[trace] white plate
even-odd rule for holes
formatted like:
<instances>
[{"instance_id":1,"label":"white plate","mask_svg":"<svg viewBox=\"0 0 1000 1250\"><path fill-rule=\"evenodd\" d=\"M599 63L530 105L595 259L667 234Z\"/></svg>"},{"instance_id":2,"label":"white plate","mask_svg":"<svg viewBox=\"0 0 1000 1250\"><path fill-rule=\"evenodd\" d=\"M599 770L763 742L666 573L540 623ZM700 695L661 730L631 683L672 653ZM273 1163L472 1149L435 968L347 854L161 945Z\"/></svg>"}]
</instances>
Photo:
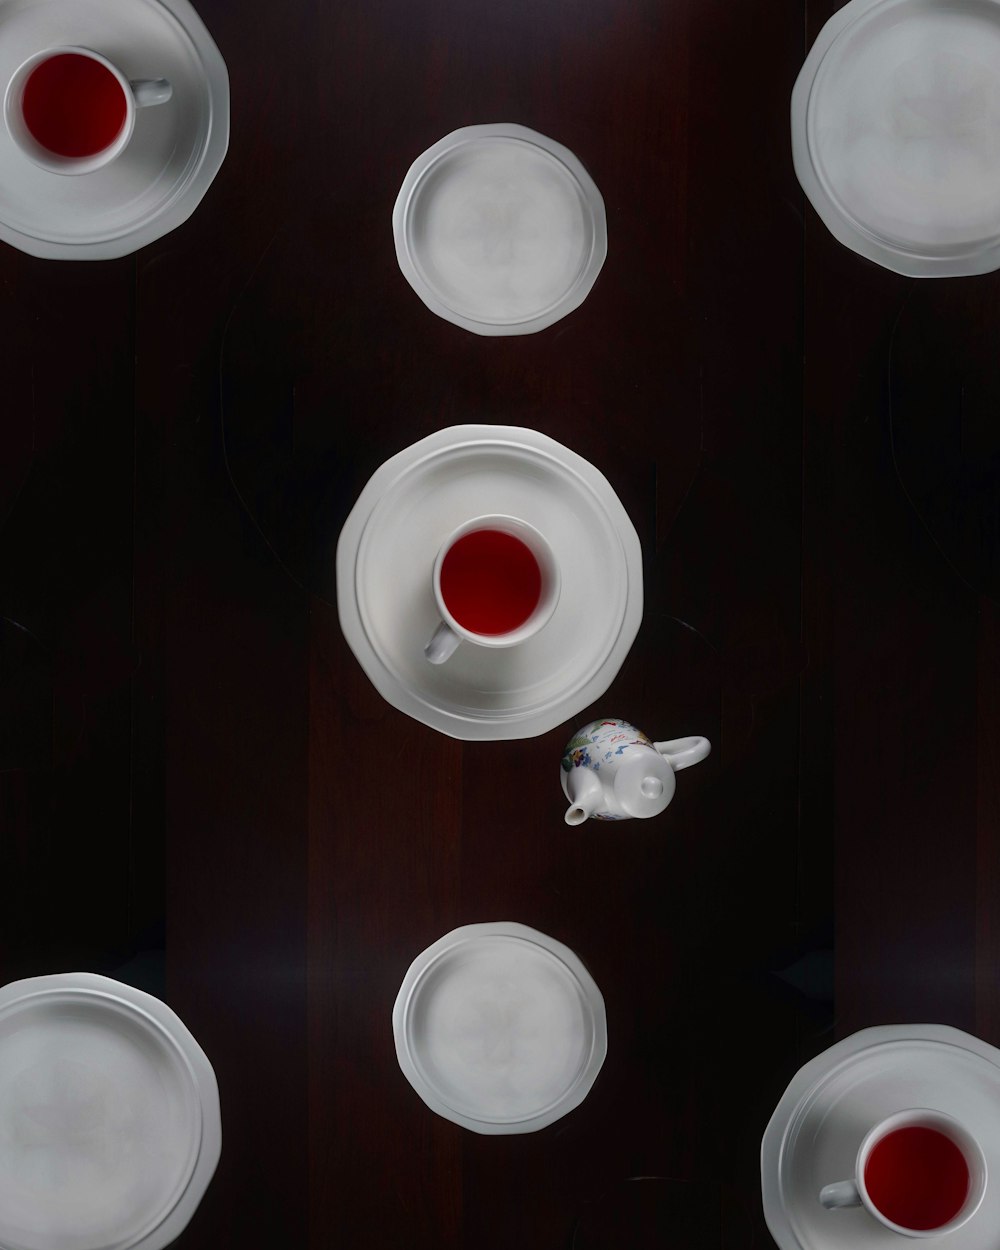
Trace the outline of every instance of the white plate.
<instances>
[{"instance_id":1,"label":"white plate","mask_svg":"<svg viewBox=\"0 0 1000 1250\"><path fill-rule=\"evenodd\" d=\"M607 253L606 217L602 195L578 159L565 147L534 131L515 124L481 124L454 131L423 153L412 165L403 182L392 215L397 258L404 275L427 306L438 315L473 332L485 335L529 334L552 324L581 304L595 282Z\"/></svg>"},{"instance_id":2,"label":"white plate","mask_svg":"<svg viewBox=\"0 0 1000 1250\"><path fill-rule=\"evenodd\" d=\"M207 1058L180 1020L160 1001L121 983L92 974L68 974L17 981L0 989L0 1248L9 1250L158 1250L176 1238L191 1218L213 1174L222 1145L217 1083Z\"/></svg>"},{"instance_id":3,"label":"white plate","mask_svg":"<svg viewBox=\"0 0 1000 1250\"><path fill-rule=\"evenodd\" d=\"M984 1203L968 1224L947 1237L948 1250L998 1250L1000 1237L1000 1051L957 1029L934 1025L900 1025L864 1029L830 1048L798 1071L775 1110L762 1140L761 1161L763 1205L767 1225L781 1250L887 1250L902 1240L876 1222L863 1208L825 1210L817 1199L823 1185L852 1177L858 1148L868 1130L894 1111L923 1106L945 1112L964 1123L983 1146L990 1178Z\"/></svg>"},{"instance_id":4,"label":"white plate","mask_svg":"<svg viewBox=\"0 0 1000 1250\"><path fill-rule=\"evenodd\" d=\"M792 94L792 140L795 169L803 189L834 236L854 251L896 272L913 276L948 276L984 273L1000 266L1000 4L995 0L850 0L823 28L805 62Z\"/></svg>"},{"instance_id":5,"label":"white plate","mask_svg":"<svg viewBox=\"0 0 1000 1250\"><path fill-rule=\"evenodd\" d=\"M602 695L617 673L635 637L642 616L642 565L639 538L610 484L588 461L541 433L517 427L472 425L450 427L420 441L383 463L364 488L341 533L337 551L338 608L345 637L373 684L393 706L448 735L466 740L528 738L554 728ZM489 512L515 515L535 526L548 540L561 567L561 595L552 618L538 634L514 648L483 648L463 643L445 664L430 665L422 652L438 621L431 581L433 563L442 540L463 521Z\"/></svg>"},{"instance_id":6,"label":"white plate","mask_svg":"<svg viewBox=\"0 0 1000 1250\"><path fill-rule=\"evenodd\" d=\"M128 254L173 230L191 215L216 175L227 150L229 127L229 85L225 62L197 14L186 0L0 0L0 93L23 60L43 48L55 45L80 45L103 53L130 78L168 77L174 90L169 103L137 110L134 135L124 154L107 166L90 174L71 176L52 173L35 166L16 146L0 124L0 238L31 255L54 259L107 259Z\"/></svg>"},{"instance_id":7,"label":"white plate","mask_svg":"<svg viewBox=\"0 0 1000 1250\"><path fill-rule=\"evenodd\" d=\"M606 1057L607 1038L604 997L576 955L561 943L524 925L508 922L468 925L448 933L417 957L406 974L392 1012L397 1056L402 1070L424 1102L439 1115L481 1134L525 1133L539 1130L566 1114L585 1099Z\"/></svg>"}]
</instances>

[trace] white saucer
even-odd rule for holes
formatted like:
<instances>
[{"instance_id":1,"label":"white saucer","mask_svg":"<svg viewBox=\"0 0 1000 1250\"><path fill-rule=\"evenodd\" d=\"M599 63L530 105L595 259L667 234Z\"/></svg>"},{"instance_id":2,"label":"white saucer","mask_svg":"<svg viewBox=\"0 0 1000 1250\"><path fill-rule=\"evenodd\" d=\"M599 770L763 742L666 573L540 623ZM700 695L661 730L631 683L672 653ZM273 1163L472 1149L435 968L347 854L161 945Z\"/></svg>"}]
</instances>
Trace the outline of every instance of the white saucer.
<instances>
[{"instance_id":1,"label":"white saucer","mask_svg":"<svg viewBox=\"0 0 1000 1250\"><path fill-rule=\"evenodd\" d=\"M68 974L17 981L0 989L0 1247L7 1250L157 1250L175 1239L191 1218L215 1170L222 1144L217 1083L206 1056L177 1016L159 1000L113 980L90 974Z\"/></svg>"},{"instance_id":2,"label":"white saucer","mask_svg":"<svg viewBox=\"0 0 1000 1250\"><path fill-rule=\"evenodd\" d=\"M980 274L1000 267L1000 2L991 0L851 0L825 24L801 70L792 95L792 143L795 168L802 187L825 224L841 243L891 270L916 277Z\"/></svg>"},{"instance_id":3,"label":"white saucer","mask_svg":"<svg viewBox=\"0 0 1000 1250\"><path fill-rule=\"evenodd\" d=\"M455 130L423 153L408 170L392 212L397 259L405 276L428 308L447 320L481 335L530 334L554 323L581 304L595 282L607 253L606 217L602 195L578 159L567 148L530 129L514 124L482 124Z\"/></svg>"},{"instance_id":4,"label":"white saucer","mask_svg":"<svg viewBox=\"0 0 1000 1250\"><path fill-rule=\"evenodd\" d=\"M544 1128L580 1104L589 1092L607 1054L607 1033L603 996L577 956L561 943L527 926L508 922L467 925L447 934L418 956L406 973L392 1012L397 1056L402 1070L424 1102L439 1115L481 1134L527 1133Z\"/></svg>"},{"instance_id":5,"label":"white saucer","mask_svg":"<svg viewBox=\"0 0 1000 1250\"><path fill-rule=\"evenodd\" d=\"M192 214L218 172L227 149L229 129L229 83L224 60L189 0L0 0L0 94L19 65L37 50L56 45L84 46L104 54L130 78L168 78L174 90L168 103L137 110L134 135L125 152L108 166L92 173L69 177L40 169L16 148L5 128L0 125L0 238L31 255L53 259L108 259L129 254L176 228Z\"/></svg>"},{"instance_id":6,"label":"white saucer","mask_svg":"<svg viewBox=\"0 0 1000 1250\"><path fill-rule=\"evenodd\" d=\"M948 1250L997 1250L1000 1237L1000 1051L957 1029L935 1025L873 1027L853 1034L805 1065L793 1078L765 1130L761 1152L762 1195L766 1222L780 1250L887 1250L902 1240L876 1222L863 1208L825 1210L817 1199L823 1185L853 1177L857 1149L868 1130L894 1111L921 1106L942 1111L964 1123L984 1148L990 1178L983 1204L967 1225L947 1236Z\"/></svg>"},{"instance_id":7,"label":"white saucer","mask_svg":"<svg viewBox=\"0 0 1000 1250\"><path fill-rule=\"evenodd\" d=\"M341 532L337 552L338 610L345 637L375 688L395 707L450 736L468 740L525 738L547 732L593 702L609 687L631 647L642 617L642 561L638 535L607 479L586 460L540 432L518 427L467 425L440 430L386 461L367 483ZM538 634L518 646L501 649L462 644L446 664L430 665L422 650L439 621L431 584L433 561L444 538L463 521L488 513L514 514L537 528L548 540L561 567L562 591L552 618Z\"/></svg>"}]
</instances>

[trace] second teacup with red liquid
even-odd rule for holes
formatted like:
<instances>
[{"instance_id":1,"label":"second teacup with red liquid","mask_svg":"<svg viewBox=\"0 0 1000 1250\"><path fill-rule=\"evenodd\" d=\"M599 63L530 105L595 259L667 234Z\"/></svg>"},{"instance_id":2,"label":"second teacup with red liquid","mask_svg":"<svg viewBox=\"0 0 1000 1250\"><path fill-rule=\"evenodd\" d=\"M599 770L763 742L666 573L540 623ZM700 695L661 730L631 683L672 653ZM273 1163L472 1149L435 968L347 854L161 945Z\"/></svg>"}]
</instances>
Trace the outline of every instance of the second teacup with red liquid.
<instances>
[{"instance_id":1,"label":"second teacup with red liquid","mask_svg":"<svg viewBox=\"0 0 1000 1250\"><path fill-rule=\"evenodd\" d=\"M857 1152L855 1178L825 1186L818 1195L822 1205L830 1209L863 1205L874 1218L891 1231L913 1238L940 1237L961 1228L977 1211L986 1192L987 1164L980 1145L967 1129L952 1117L935 1109L917 1108L898 1112L871 1128Z\"/></svg>"},{"instance_id":2,"label":"second teacup with red liquid","mask_svg":"<svg viewBox=\"0 0 1000 1250\"><path fill-rule=\"evenodd\" d=\"M490 514L471 519L453 530L439 549L432 572L433 589L441 621L425 648L425 656L432 665L444 663L463 641L486 648L504 648L520 644L538 632L550 618L558 600L560 588L559 569L549 543L537 529L524 521L508 515Z\"/></svg>"},{"instance_id":3,"label":"second teacup with red liquid","mask_svg":"<svg viewBox=\"0 0 1000 1250\"><path fill-rule=\"evenodd\" d=\"M136 109L168 102L173 90L165 79L130 81L108 58L91 49L68 45L44 49L23 62L10 79L4 97L4 123L13 143L35 164L55 174L81 174L97 171L120 155L131 140L135 126Z\"/></svg>"}]
</instances>

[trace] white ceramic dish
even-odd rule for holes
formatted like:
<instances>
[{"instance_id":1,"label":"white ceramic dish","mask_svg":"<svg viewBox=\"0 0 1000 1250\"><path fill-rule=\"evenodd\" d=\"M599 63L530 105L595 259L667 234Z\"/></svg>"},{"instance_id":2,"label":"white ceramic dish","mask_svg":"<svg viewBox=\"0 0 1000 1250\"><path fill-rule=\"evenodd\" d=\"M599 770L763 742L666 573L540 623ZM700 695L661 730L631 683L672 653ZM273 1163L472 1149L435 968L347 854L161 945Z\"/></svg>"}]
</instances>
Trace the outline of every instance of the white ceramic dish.
<instances>
[{"instance_id":1,"label":"white ceramic dish","mask_svg":"<svg viewBox=\"0 0 1000 1250\"><path fill-rule=\"evenodd\" d=\"M975 1037L944 1025L899 1025L865 1029L836 1044L803 1067L790 1082L765 1131L761 1152L762 1197L766 1222L780 1250L885 1250L902 1239L876 1222L863 1207L826 1211L817 1198L823 1186L852 1175L858 1148L870 1128L890 1114L907 1108L924 1107L944 1112L963 1123L982 1145L990 1175L983 1204L967 1224L947 1236L948 1250L998 1250L1000 1236L1000 1052Z\"/></svg>"},{"instance_id":2,"label":"white ceramic dish","mask_svg":"<svg viewBox=\"0 0 1000 1250\"><path fill-rule=\"evenodd\" d=\"M397 1056L402 1070L424 1102L439 1115L481 1134L527 1133L544 1128L580 1104L589 1092L607 1054L607 1033L604 1003L600 991L576 955L561 943L525 925L508 922L463 926L444 936L416 958L406 974L392 1012Z\"/></svg>"},{"instance_id":3,"label":"white ceramic dish","mask_svg":"<svg viewBox=\"0 0 1000 1250\"><path fill-rule=\"evenodd\" d=\"M18 149L5 129L0 129L0 239L32 255L52 259L101 260L127 255L183 223L197 207L221 166L229 141L229 82L224 60L189 0L0 0L0 88L4 87L20 64L43 47L70 44L89 48L110 58L130 79L166 77L174 88L171 100L157 107L139 110L129 147L116 161L92 173L71 177L39 168Z\"/></svg>"},{"instance_id":4,"label":"white ceramic dish","mask_svg":"<svg viewBox=\"0 0 1000 1250\"><path fill-rule=\"evenodd\" d=\"M17 981L0 989L0 1249L5 1250L159 1250L175 1239L190 1220L214 1172L222 1145L217 1081L205 1055L178 1017L159 1000L118 982L91 974L67 974Z\"/></svg>"},{"instance_id":5,"label":"white ceramic dish","mask_svg":"<svg viewBox=\"0 0 1000 1250\"><path fill-rule=\"evenodd\" d=\"M481 335L515 335L541 331L580 305L592 288L607 254L605 205L598 189L578 159L567 148L530 129L514 124L483 124L455 130L423 153L408 170L394 207L393 226L397 257L404 275L426 305L444 319Z\"/></svg>"},{"instance_id":6,"label":"white ceramic dish","mask_svg":"<svg viewBox=\"0 0 1000 1250\"><path fill-rule=\"evenodd\" d=\"M826 23L806 59L792 94L792 145L796 174L815 210L835 237L852 250L896 272L919 277L968 275L987 272L1000 266L1000 2L996 0L851 0Z\"/></svg>"},{"instance_id":7,"label":"white ceramic dish","mask_svg":"<svg viewBox=\"0 0 1000 1250\"><path fill-rule=\"evenodd\" d=\"M345 637L374 686L393 706L448 735L467 740L526 738L549 731L590 704L608 688L630 649L642 617L642 563L639 539L621 503L605 477L582 457L537 431L517 427L470 425L450 427L419 441L382 464L366 485L341 532L337 552L338 610ZM445 665L431 665L424 656L424 646L439 622L430 575L442 541L458 524L483 513L513 514L537 528L550 543L561 568L560 599L549 622L533 637L511 649L461 647Z\"/></svg>"}]
</instances>

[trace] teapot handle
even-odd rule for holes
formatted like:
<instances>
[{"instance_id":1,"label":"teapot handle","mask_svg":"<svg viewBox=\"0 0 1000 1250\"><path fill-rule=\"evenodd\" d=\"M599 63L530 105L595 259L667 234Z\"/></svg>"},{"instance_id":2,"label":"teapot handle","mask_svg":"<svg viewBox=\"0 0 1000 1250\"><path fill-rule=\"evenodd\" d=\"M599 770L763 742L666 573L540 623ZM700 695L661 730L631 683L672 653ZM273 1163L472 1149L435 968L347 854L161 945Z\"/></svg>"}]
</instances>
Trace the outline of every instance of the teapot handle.
<instances>
[{"instance_id":1,"label":"teapot handle","mask_svg":"<svg viewBox=\"0 0 1000 1250\"><path fill-rule=\"evenodd\" d=\"M664 756L675 771L694 765L707 757L712 749L708 739L698 736L692 736L675 740L653 743L655 749Z\"/></svg>"}]
</instances>

